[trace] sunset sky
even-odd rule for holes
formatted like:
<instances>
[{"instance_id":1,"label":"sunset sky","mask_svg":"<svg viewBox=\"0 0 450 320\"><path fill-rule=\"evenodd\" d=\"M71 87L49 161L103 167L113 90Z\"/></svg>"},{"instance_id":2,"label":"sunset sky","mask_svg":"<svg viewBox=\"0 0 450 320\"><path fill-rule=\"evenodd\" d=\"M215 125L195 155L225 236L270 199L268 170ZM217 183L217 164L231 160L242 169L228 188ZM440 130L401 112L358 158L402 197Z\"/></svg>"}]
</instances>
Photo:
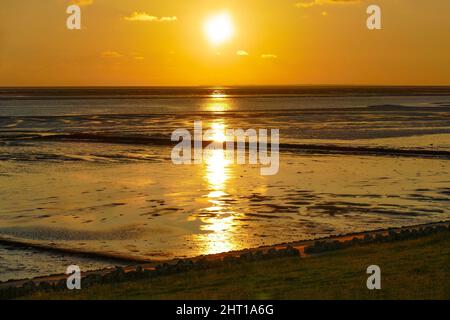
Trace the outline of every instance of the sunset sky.
<instances>
[{"instance_id":1,"label":"sunset sky","mask_svg":"<svg viewBox=\"0 0 450 320\"><path fill-rule=\"evenodd\" d=\"M0 86L179 85L273 85L296 84L369 84L392 85L450 85L450 1L446 0L339 0L232 0L228 1L192 0L188 1L174 0L75 0L2 0L0 7ZM71 30L66 29L66 7L73 2L79 2L82 9L82 30ZM366 28L366 7L373 3L380 5L382 12L382 30L372 32Z\"/></svg>"}]
</instances>

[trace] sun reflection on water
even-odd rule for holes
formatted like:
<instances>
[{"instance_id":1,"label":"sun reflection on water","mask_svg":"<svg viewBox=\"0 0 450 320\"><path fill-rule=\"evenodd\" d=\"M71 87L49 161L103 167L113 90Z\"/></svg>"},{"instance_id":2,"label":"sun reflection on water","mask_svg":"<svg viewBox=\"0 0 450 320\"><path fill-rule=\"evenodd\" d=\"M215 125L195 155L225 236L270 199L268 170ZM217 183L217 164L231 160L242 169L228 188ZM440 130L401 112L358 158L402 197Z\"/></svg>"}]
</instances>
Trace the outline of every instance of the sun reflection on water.
<instances>
[{"instance_id":1,"label":"sun reflection on water","mask_svg":"<svg viewBox=\"0 0 450 320\"><path fill-rule=\"evenodd\" d=\"M215 90L209 95L209 99L207 99L205 104L204 105L204 110L210 112L219 113L227 111L230 109L230 101L229 97L224 91L220 90Z\"/></svg>"},{"instance_id":2,"label":"sun reflection on water","mask_svg":"<svg viewBox=\"0 0 450 320\"><path fill-rule=\"evenodd\" d=\"M208 214L202 218L203 225L201 229L207 233L203 237L203 254L210 254L228 251L236 249L236 244L233 238L233 230L236 226L235 213L226 200L228 196L227 189L232 169L231 164L231 160L227 158L225 150L219 149L213 150L206 150L204 156L204 179L207 183L210 192L205 196L210 205L205 210ZM222 118L214 121L211 125L213 132L212 137L215 142L223 142L225 139L225 124Z\"/></svg>"},{"instance_id":3,"label":"sun reflection on water","mask_svg":"<svg viewBox=\"0 0 450 320\"><path fill-rule=\"evenodd\" d=\"M205 105L204 109L207 111L218 113L222 112L227 111L230 109L230 106L228 102L217 100L219 99L214 99L212 100L207 102Z\"/></svg>"},{"instance_id":4,"label":"sun reflection on water","mask_svg":"<svg viewBox=\"0 0 450 320\"><path fill-rule=\"evenodd\" d=\"M211 97L217 99L226 98L227 96L225 92L221 90L214 90L211 95Z\"/></svg>"},{"instance_id":5,"label":"sun reflection on water","mask_svg":"<svg viewBox=\"0 0 450 320\"><path fill-rule=\"evenodd\" d=\"M217 149L215 150L209 150L205 152L205 176L211 190L213 191L207 196L213 196L210 198L220 198L225 195L226 183L229 177L229 170L230 160L226 158L224 150Z\"/></svg>"}]
</instances>

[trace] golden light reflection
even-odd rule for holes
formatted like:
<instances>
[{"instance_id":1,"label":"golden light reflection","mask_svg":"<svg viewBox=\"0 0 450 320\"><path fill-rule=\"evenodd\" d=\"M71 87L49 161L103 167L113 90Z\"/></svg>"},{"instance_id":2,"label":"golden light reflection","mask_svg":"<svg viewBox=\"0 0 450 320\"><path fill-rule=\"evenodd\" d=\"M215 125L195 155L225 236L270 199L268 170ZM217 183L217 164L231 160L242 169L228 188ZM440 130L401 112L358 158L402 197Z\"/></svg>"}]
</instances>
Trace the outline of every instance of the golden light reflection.
<instances>
[{"instance_id":1,"label":"golden light reflection","mask_svg":"<svg viewBox=\"0 0 450 320\"><path fill-rule=\"evenodd\" d=\"M203 229L209 232L204 240L205 242L205 249L203 254L212 254L230 251L236 249L236 245L234 243L231 232L230 232L233 227L234 221L234 217L230 215L225 217L211 218L207 221L208 225Z\"/></svg>"},{"instance_id":2,"label":"golden light reflection","mask_svg":"<svg viewBox=\"0 0 450 320\"><path fill-rule=\"evenodd\" d=\"M227 97L226 93L220 90L214 90L212 94L211 93L211 98L216 99L223 99Z\"/></svg>"},{"instance_id":3,"label":"golden light reflection","mask_svg":"<svg viewBox=\"0 0 450 320\"><path fill-rule=\"evenodd\" d=\"M216 142L223 142L226 140L225 129L225 124L221 122L217 122L212 124L213 135L211 137L212 140ZM216 155L213 156L217 157Z\"/></svg>"},{"instance_id":4,"label":"golden light reflection","mask_svg":"<svg viewBox=\"0 0 450 320\"><path fill-rule=\"evenodd\" d=\"M219 89L215 89L209 96L211 97L207 101L204 107L205 111L215 112L219 113L222 112L227 111L230 109L230 105L228 97L229 97L225 92ZM220 121L222 120L217 120Z\"/></svg>"},{"instance_id":5,"label":"golden light reflection","mask_svg":"<svg viewBox=\"0 0 450 320\"><path fill-rule=\"evenodd\" d=\"M216 101L219 99L213 99L213 101L208 102L205 106L205 110L208 111L212 112L216 112L220 113L221 112L228 111L230 107L227 101Z\"/></svg>"},{"instance_id":6,"label":"golden light reflection","mask_svg":"<svg viewBox=\"0 0 450 320\"><path fill-rule=\"evenodd\" d=\"M203 217L202 222L206 223L202 226L202 230L207 232L204 236L204 250L203 254L210 254L229 251L237 248L233 236L233 229L236 223L234 212L230 206L224 199L228 196L227 189L227 183L230 177L231 169L231 160L227 158L224 150L220 149L214 150L206 150L204 156L204 177L210 190L206 197L210 205L204 210L208 212L207 217ZM225 140L225 122L221 119L211 124L214 141L221 142Z\"/></svg>"},{"instance_id":7,"label":"golden light reflection","mask_svg":"<svg viewBox=\"0 0 450 320\"><path fill-rule=\"evenodd\" d=\"M225 192L226 182L229 177L229 173L228 175L230 160L226 158L224 150L216 149L218 150L209 150L205 151L205 166L206 174L205 172L206 179L210 187L214 191L207 195L212 197L210 198L219 198L226 194ZM217 141L223 141L220 133L217 133Z\"/></svg>"}]
</instances>

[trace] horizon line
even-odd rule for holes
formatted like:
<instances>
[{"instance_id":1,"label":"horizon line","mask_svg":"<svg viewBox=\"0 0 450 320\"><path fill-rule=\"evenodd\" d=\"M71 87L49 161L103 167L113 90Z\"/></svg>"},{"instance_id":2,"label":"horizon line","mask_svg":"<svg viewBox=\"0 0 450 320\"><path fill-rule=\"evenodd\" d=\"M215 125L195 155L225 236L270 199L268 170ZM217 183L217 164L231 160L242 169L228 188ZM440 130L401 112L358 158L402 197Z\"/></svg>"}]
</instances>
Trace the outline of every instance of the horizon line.
<instances>
[{"instance_id":1,"label":"horizon line","mask_svg":"<svg viewBox=\"0 0 450 320\"><path fill-rule=\"evenodd\" d=\"M407 88L418 88L422 87L425 88L429 87L438 88L450 88L450 84L376 84L275 84L277 85L269 84L263 84L259 85L253 84L248 84L244 85L47 85L37 86L31 85L19 86L15 85L9 86L4 86L0 85L0 89L37 89L44 88L42 89L55 88L132 88L204 88L218 89L237 88L271 88L282 87L286 88L289 87L293 88L298 87L367 87L375 88L374 87L396 88L400 87Z\"/></svg>"}]
</instances>

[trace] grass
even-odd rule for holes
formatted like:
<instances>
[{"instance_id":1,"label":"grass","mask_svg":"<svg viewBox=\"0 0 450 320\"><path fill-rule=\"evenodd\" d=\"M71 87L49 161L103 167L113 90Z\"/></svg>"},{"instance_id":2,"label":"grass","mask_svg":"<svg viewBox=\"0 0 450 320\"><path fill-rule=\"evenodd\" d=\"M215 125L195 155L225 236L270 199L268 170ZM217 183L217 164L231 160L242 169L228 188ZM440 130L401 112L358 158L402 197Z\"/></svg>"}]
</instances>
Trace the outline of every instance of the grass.
<instances>
[{"instance_id":1,"label":"grass","mask_svg":"<svg viewBox=\"0 0 450 320\"><path fill-rule=\"evenodd\" d=\"M208 270L193 270L185 273L123 283L93 286L76 292L38 293L26 298L37 299L250 299L450 299L450 233L445 232L413 240L358 246L318 256L300 259L293 257L230 265ZM382 290L368 290L366 286L367 275L366 268L373 264L379 265L382 273Z\"/></svg>"}]
</instances>

